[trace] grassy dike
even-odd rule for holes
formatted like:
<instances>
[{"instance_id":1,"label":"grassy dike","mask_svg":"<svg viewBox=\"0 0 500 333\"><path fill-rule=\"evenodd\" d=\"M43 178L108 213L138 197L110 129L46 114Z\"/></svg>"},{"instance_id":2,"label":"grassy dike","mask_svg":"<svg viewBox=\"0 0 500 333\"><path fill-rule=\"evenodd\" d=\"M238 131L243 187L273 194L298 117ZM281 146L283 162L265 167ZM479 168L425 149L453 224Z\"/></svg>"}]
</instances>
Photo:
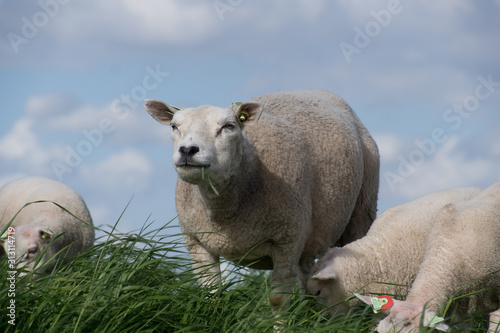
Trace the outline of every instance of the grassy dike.
<instances>
[{"instance_id":1,"label":"grassy dike","mask_svg":"<svg viewBox=\"0 0 500 333\"><path fill-rule=\"evenodd\" d=\"M182 235L161 236L167 229L148 231L144 230L134 234L119 234L109 233L92 248L78 256L71 264L56 268L51 274L33 282L26 287L29 277L24 277L16 283L14 297L10 288L7 260L1 259L0 270L2 277L0 284L0 332L121 332L273 332L276 327L281 332L370 332L372 312L367 306L360 306L349 313L326 319L314 307L314 300L293 295L290 308L280 313L278 322L269 305L269 276L266 272L235 269L215 293L196 284L197 276L192 272L188 256L182 244ZM15 326L8 315L13 298L15 302ZM482 328L477 332L486 332Z\"/></svg>"}]
</instances>

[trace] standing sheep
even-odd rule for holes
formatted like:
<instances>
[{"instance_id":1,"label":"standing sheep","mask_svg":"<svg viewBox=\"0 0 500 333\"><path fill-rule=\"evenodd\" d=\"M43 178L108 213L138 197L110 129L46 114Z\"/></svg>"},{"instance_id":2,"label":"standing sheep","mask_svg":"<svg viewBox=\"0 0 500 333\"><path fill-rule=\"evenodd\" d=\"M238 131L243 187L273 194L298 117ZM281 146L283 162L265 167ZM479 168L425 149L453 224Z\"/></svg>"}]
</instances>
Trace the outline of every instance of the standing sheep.
<instances>
[{"instance_id":1,"label":"standing sheep","mask_svg":"<svg viewBox=\"0 0 500 333\"><path fill-rule=\"evenodd\" d=\"M386 318L378 324L378 333L418 331L422 313L425 307L423 322L423 326L429 326L431 317L438 313L443 315L444 307L449 300L463 295L467 296L453 300L451 311L444 313L454 321L464 314L484 314L490 312L489 332L500 332L500 181L489 187L468 201L451 203L443 207L436 219L426 241L424 258L414 282L405 301L395 301ZM448 331L448 325L439 322L435 328Z\"/></svg>"},{"instance_id":2,"label":"standing sheep","mask_svg":"<svg viewBox=\"0 0 500 333\"><path fill-rule=\"evenodd\" d=\"M298 278L302 290L316 258L336 242L347 243L361 237L366 233L375 217L378 189L379 157L376 144L351 108L340 98L326 91L307 90L275 93L256 97L250 101L227 108L208 106L178 110L160 101L146 100L146 110L159 122L171 126L174 145L173 163L179 176L176 189L176 206L185 241L197 271L208 270L208 274L201 278L201 283L207 283L214 275L220 281L220 255L238 264L259 269L273 269L271 306L285 305L287 296Z\"/></svg>"},{"instance_id":3,"label":"standing sheep","mask_svg":"<svg viewBox=\"0 0 500 333\"><path fill-rule=\"evenodd\" d=\"M480 192L481 188L458 188L435 192L408 203L388 209L376 219L366 236L341 248L332 248L318 261L312 271L316 273L308 281L308 293L318 296L318 302L330 308L326 313L345 312L360 302L356 299L343 302L356 292L397 295L405 295L414 279L424 254L424 243L435 216L442 207L451 202L468 199Z\"/></svg>"},{"instance_id":4,"label":"standing sheep","mask_svg":"<svg viewBox=\"0 0 500 333\"><path fill-rule=\"evenodd\" d=\"M57 253L62 250L56 258L65 258L73 256L91 247L94 242L95 235L91 216L84 201L79 194L69 187L57 181L39 177L29 177L13 181L0 188L0 232L6 230L2 236L0 242L9 257L9 265L14 266L10 261L11 253L15 253L16 269L22 268L29 271L35 271L35 258L47 248L37 267L41 266ZM46 273L52 268L54 264L49 264L37 272ZM49 202L39 202L26 205L31 202L42 201L51 201ZM57 206L53 202L65 208L67 211Z\"/></svg>"}]
</instances>

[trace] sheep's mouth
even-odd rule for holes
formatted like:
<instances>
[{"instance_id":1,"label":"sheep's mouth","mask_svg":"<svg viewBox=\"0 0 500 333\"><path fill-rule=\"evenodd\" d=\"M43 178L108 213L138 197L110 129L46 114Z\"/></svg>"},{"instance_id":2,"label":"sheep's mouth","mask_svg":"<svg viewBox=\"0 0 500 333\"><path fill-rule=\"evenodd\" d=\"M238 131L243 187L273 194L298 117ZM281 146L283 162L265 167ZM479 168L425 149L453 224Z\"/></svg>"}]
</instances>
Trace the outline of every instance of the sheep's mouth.
<instances>
[{"instance_id":1,"label":"sheep's mouth","mask_svg":"<svg viewBox=\"0 0 500 333\"><path fill-rule=\"evenodd\" d=\"M201 164L189 162L185 162L181 163L177 163L176 166L178 168L188 168L186 169L194 168L192 169L201 168L209 168L210 166L210 164Z\"/></svg>"},{"instance_id":2,"label":"sheep's mouth","mask_svg":"<svg viewBox=\"0 0 500 333\"><path fill-rule=\"evenodd\" d=\"M178 176L183 180L189 183L194 184L202 184L207 183L208 179L208 170L211 165L201 164L184 163L182 164L176 164L175 166Z\"/></svg>"}]
</instances>

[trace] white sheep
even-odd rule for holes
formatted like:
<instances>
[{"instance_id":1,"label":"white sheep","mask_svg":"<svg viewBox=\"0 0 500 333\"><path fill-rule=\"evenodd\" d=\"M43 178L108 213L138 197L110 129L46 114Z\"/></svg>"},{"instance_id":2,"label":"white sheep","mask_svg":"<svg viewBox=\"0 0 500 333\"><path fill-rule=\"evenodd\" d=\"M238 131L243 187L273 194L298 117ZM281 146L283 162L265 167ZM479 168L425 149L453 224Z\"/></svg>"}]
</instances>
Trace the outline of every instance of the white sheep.
<instances>
[{"instance_id":1,"label":"white sheep","mask_svg":"<svg viewBox=\"0 0 500 333\"><path fill-rule=\"evenodd\" d=\"M0 232L4 231L0 242L8 256L10 269L32 271L41 266L60 251L56 258L69 258L93 246L95 235L92 219L85 202L77 192L62 183L50 179L39 177L28 177L10 182L0 188ZM36 272L45 273L50 271L56 261L52 261ZM35 264L37 257L46 249L45 253L35 268ZM50 201L28 204L37 201ZM51 202L59 204L63 209ZM34 278L41 277L37 273Z\"/></svg>"},{"instance_id":2,"label":"white sheep","mask_svg":"<svg viewBox=\"0 0 500 333\"><path fill-rule=\"evenodd\" d=\"M420 322L425 326L433 326L440 330L448 331L448 326L442 322L432 325L430 322L431 318L436 318L436 314L451 318L452 323L466 318L465 325L471 325L470 315L490 313L489 332L500 332L500 181L484 190L469 200L447 204L438 214L426 241L424 259L419 268L418 273L405 301L394 301L387 317L380 322L377 329L381 333L418 331ZM451 308L443 314L447 303L452 297Z\"/></svg>"},{"instance_id":3,"label":"white sheep","mask_svg":"<svg viewBox=\"0 0 500 333\"><path fill-rule=\"evenodd\" d=\"M424 254L424 243L435 216L443 206L451 202L468 199L480 192L481 188L459 188L439 191L429 194L410 202L386 210L375 220L366 236L341 248L332 248L317 262L312 271L314 273L308 281L308 293L318 296L317 302L329 308L325 310L325 314L332 314L338 312L347 312L350 308L359 304L359 300L355 298L345 302L356 292L375 294L405 295L414 279Z\"/></svg>"},{"instance_id":4,"label":"white sheep","mask_svg":"<svg viewBox=\"0 0 500 333\"><path fill-rule=\"evenodd\" d=\"M325 91L306 90L274 93L256 97L249 101L226 108L207 106L178 110L160 101L146 100L146 110L159 122L171 126L174 145L173 163L178 174L176 193L176 206L185 241L197 271L208 269L208 274L200 281L207 284L211 278L220 279L219 257L222 256L238 264L260 269L273 269L271 306L285 305L287 296L298 279L302 290L316 258L336 242L346 243L364 236L375 217L378 190L379 158L377 146L355 113L341 98Z\"/></svg>"}]
</instances>

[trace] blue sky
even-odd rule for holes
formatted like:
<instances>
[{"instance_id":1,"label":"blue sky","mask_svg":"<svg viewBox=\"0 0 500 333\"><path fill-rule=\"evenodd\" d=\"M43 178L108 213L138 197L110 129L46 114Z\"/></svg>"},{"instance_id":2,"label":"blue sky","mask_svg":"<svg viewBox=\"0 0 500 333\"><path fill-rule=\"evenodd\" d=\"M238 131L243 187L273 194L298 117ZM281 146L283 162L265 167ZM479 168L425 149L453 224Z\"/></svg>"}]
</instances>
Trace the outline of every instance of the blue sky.
<instances>
[{"instance_id":1,"label":"blue sky","mask_svg":"<svg viewBox=\"0 0 500 333\"><path fill-rule=\"evenodd\" d=\"M176 175L171 163L172 147L168 128L160 125L144 111L142 100L146 98L160 99L180 107L208 104L223 106L261 94L281 90L317 88L329 90L343 97L353 108L377 141L381 154L380 211L439 189L462 186L486 186L500 179L500 39L500 1L449 1L271 0L190 0L99 1L57 0L24 1L0 0L0 95L3 107L0 125L0 185L22 176L37 175L61 180L78 190L86 200L97 225L114 224L131 198L131 203L117 228L122 231L138 230L148 218L156 228L175 217L174 190Z\"/></svg>"}]
</instances>

